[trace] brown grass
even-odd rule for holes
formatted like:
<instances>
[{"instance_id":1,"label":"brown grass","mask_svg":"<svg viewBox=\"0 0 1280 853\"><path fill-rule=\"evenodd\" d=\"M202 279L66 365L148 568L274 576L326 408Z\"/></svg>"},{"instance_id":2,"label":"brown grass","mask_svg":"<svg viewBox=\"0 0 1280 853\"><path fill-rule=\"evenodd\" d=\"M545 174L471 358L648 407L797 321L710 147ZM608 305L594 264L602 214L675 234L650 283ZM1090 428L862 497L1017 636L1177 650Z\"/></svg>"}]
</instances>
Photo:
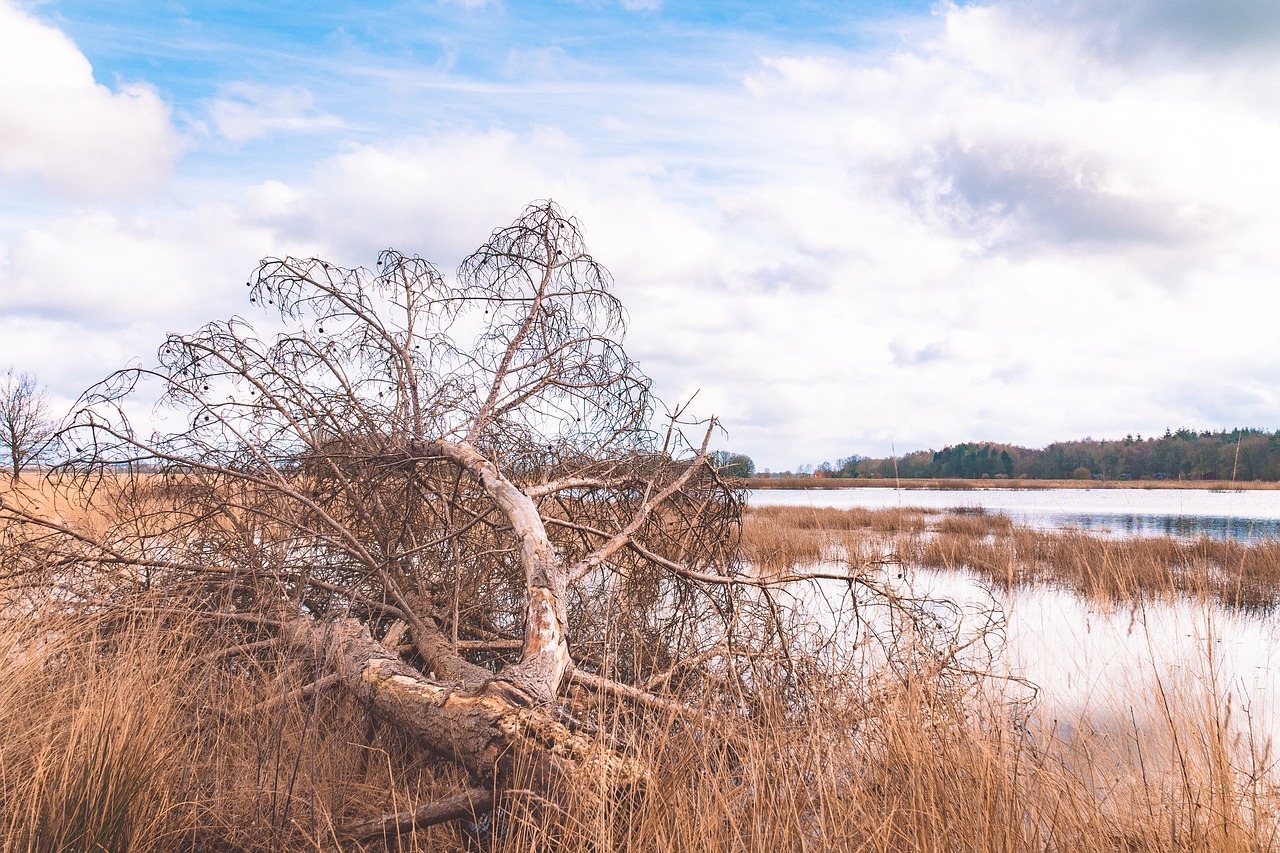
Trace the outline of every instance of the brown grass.
<instances>
[{"instance_id":1,"label":"brown grass","mask_svg":"<svg viewBox=\"0 0 1280 853\"><path fill-rule=\"evenodd\" d=\"M315 677L272 651L242 657L234 667L217 666L218 638L194 636L180 623L141 617L124 622L9 613L0 624L0 851L225 851L326 849L340 827L448 793L459 782L447 772L407 758L420 752L395 733L373 725L359 703L333 691L280 703L278 698ZM446 827L422 834L423 850L461 849L457 828Z\"/></svg>"},{"instance_id":2,"label":"brown grass","mask_svg":"<svg viewBox=\"0 0 1280 853\"><path fill-rule=\"evenodd\" d=\"M552 800L518 785L493 816L475 824L432 828L391 846L395 850L585 851L930 851L1049 850L1218 851L1274 849L1278 799L1260 769L1260 758L1234 737L1217 696L1193 697L1128 727L1079 727L1071 735L1039 730L993 689L962 693L940 684L880 677L876 691L832 685L802 716L782 697L759 700L748 715L708 707L702 724L597 704L596 717L654 769L654 784L623 799L602 798L592 779L579 779ZM246 717L289 673L271 667L213 680L194 654L202 643L171 624L141 623L74 632L17 635L10 622L0 691L0 808L4 851L330 850L344 824L440 798L464 782L421 756L412 744L371 724L353 701L337 694Z\"/></svg>"},{"instance_id":3,"label":"brown grass","mask_svg":"<svg viewBox=\"0 0 1280 853\"><path fill-rule=\"evenodd\" d=\"M1280 540L1264 540L1250 544L1206 537L1186 542L1167 537L1109 538L1079 531L1047 531L1015 526L1005 514L969 511L949 513L903 508L877 510L768 506L748 509L743 528L744 555L756 565L774 572L823 560L847 558L857 562L885 554L904 564L932 568L967 570L1002 586L1048 582L1076 590L1083 595L1110 600L1136 600L1144 596L1193 595L1211 597L1232 608L1265 609L1280 605Z\"/></svg>"},{"instance_id":4,"label":"brown grass","mask_svg":"<svg viewBox=\"0 0 1280 853\"><path fill-rule=\"evenodd\" d=\"M653 767L653 784L624 798L603 797L594 779L577 779L550 799L529 783L506 794L494 816L419 832L389 847L398 851L657 851L674 853L784 851L1257 851L1277 849L1280 803L1266 751L1240 735L1240 720L1211 688L1161 699L1143 715L1108 708L1068 730L1042 727L993 680L977 680L966 687L927 677L927 666L848 676L817 673L802 706L789 694L759 696L748 708L707 707L701 720L639 712L597 697L577 699L577 711ZM466 783L454 770L370 719L358 701L338 691L271 704L317 675L265 647L228 659L217 636L194 635L179 620L58 618L51 599L32 609L0 608L0 851L317 851L334 849L344 826L439 799ZM803 561L830 549L900 547L903 559L925 558L997 575L1030 556L1029 568L1005 582L1101 583L1099 594L1133 594L1146 580L1106 586L1104 567L1139 561L1226 563L1271 579L1269 562L1229 549L1152 543L1146 551L1112 552L1073 536L1027 538L1001 515L765 508L751 511L743 534L748 552Z\"/></svg>"}]
</instances>

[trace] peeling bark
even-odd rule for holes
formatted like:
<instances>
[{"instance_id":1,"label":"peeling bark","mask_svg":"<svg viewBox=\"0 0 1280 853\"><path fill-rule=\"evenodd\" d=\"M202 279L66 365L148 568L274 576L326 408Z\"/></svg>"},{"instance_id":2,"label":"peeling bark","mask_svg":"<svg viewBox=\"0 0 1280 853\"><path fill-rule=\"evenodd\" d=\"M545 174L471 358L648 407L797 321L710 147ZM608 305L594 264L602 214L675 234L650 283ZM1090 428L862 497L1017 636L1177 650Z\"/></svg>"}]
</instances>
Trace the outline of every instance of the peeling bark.
<instances>
[{"instance_id":1,"label":"peeling bark","mask_svg":"<svg viewBox=\"0 0 1280 853\"><path fill-rule=\"evenodd\" d=\"M545 526L534 500L505 478L497 467L470 444L438 441L429 448L474 475L509 522L520 545L522 563L525 569L527 598L521 661L505 669L504 676L522 687L543 702L552 702L571 664L567 638L567 611L565 601L568 578L565 565L548 537Z\"/></svg>"},{"instance_id":2,"label":"peeling bark","mask_svg":"<svg viewBox=\"0 0 1280 853\"><path fill-rule=\"evenodd\" d=\"M429 748L460 763L476 780L494 780L499 787L504 786L517 768L529 768L553 788L557 779L574 778L585 772L589 778L602 779L611 790L645 785L649 776L644 764L566 726L555 714L555 707L540 704L518 685L496 677L478 691L466 691L430 680L370 636L365 626L355 619L323 624L305 617L288 622L283 631L288 646L324 663L343 686L366 701L377 718L420 739Z\"/></svg>"}]
</instances>

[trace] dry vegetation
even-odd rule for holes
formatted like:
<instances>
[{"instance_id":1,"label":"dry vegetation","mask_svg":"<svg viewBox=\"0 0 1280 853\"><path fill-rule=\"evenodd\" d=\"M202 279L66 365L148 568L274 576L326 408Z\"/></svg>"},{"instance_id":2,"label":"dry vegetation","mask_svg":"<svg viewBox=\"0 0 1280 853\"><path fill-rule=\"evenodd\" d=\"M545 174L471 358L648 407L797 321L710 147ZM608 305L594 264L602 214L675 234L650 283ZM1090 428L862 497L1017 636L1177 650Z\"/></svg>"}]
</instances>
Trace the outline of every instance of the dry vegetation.
<instances>
[{"instance_id":1,"label":"dry vegetation","mask_svg":"<svg viewBox=\"0 0 1280 853\"><path fill-rule=\"evenodd\" d=\"M652 398L650 382L621 348L626 316L573 220L545 201L494 233L448 282L426 260L386 250L373 270L340 268L319 259L266 259L246 284L250 302L279 314L282 332L266 341L239 317L166 339L152 365L133 364L86 391L56 438L56 470L0 493L0 851L438 851L1254 850L1275 848L1276 800L1266 747L1254 748L1213 689L1170 696L1118 738L1108 722L1041 731L1018 681L994 675L995 610L973 641L961 637L956 603L912 596L884 571L885 559L970 568L1004 584L1054 579L1102 594L1192 589L1252 606L1266 603L1267 565L1221 551L1164 553L1164 568L1107 579L1126 556L1068 540L1029 540L1001 518L913 513L751 513L742 526L743 488L720 475L707 448L716 426ZM175 414L168 435L128 419L157 397Z\"/></svg>"},{"instance_id":2,"label":"dry vegetation","mask_svg":"<svg viewBox=\"0 0 1280 853\"><path fill-rule=\"evenodd\" d=\"M1141 774L1120 759L1107 733L1078 734L1070 740L1025 728L1007 705L937 683L884 682L873 703L866 692L829 684L823 700L798 719L785 696L759 697L750 713L703 707L696 724L683 715L628 709L599 699L580 699L578 710L606 727L655 770L651 784L623 799L601 798L592 778L582 778L553 804L528 787L511 787L491 815L408 833L395 841L354 842L341 831L352 819L443 797L460 782L437 764L404 760L415 752L400 734L373 721L359 702L336 690L298 697L290 689L309 680L294 665L267 655L233 678L213 665L207 649L216 644L161 619L68 624L30 618L6 620L0 690L0 809L5 851L485 850L490 851L565 850L569 851L1240 850L1274 849L1277 799L1252 754L1231 737L1225 716L1210 701L1146 723L1151 729Z\"/></svg>"},{"instance_id":3,"label":"dry vegetation","mask_svg":"<svg viewBox=\"0 0 1280 853\"><path fill-rule=\"evenodd\" d=\"M1280 603L1280 541L1264 540L1250 544L1207 537L1186 541L1166 537L1110 538L1081 531L1048 531L1015 526L1006 515L979 511L951 512L905 508L873 510L767 506L749 510L744 525L744 546L751 562L773 572L833 559L861 564L885 560L910 566L966 570L1002 587L1033 583L1058 584L1086 596L1112 600L1173 595L1210 596L1230 608L1269 609Z\"/></svg>"},{"instance_id":4,"label":"dry vegetation","mask_svg":"<svg viewBox=\"0 0 1280 853\"><path fill-rule=\"evenodd\" d=\"M393 836L352 834L368 817L446 798L467 783L450 764L426 759L402 733L377 721L358 697L330 686L300 693L317 675L270 643L231 656L221 639L163 614L102 612L97 618L54 617L56 591L9 587L0 632L0 850L15 851L467 850L472 851L804 851L1005 850L1248 851L1277 849L1280 808L1265 749L1239 737L1224 700L1213 692L1167 699L1160 715L1132 721L1133 732L1079 727L1068 734L1043 730L999 685L972 672L960 680L940 669L928 650L899 645L899 666L867 674L859 684L815 667L801 701L784 687L751 693L739 707L643 708L574 687L566 702L574 714L652 768L650 781L624 797L603 796L597 779L577 777L552 802L533 781L499 791L497 808L488 814ZM1100 569L1074 575L1070 566L1116 567L1142 561L1251 558L1162 543L1116 550L1068 534L1027 539L1002 516L909 511L822 511L770 508L749 512L744 531L746 549L776 569L844 549L866 556L891 543L901 558L972 567L991 549L1030 548L1037 568L1009 576L1010 560L980 571L1014 584L1052 579L1108 596L1180 588L1171 579L1104 581Z\"/></svg>"}]
</instances>

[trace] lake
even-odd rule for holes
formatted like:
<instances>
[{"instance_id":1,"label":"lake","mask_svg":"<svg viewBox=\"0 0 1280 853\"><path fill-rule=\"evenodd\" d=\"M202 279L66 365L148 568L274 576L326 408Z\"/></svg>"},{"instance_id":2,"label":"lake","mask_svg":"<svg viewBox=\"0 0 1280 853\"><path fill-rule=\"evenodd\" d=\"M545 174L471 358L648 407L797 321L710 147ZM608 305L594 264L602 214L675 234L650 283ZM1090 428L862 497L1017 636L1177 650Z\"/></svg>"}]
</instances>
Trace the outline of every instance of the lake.
<instances>
[{"instance_id":1,"label":"lake","mask_svg":"<svg viewBox=\"0 0 1280 853\"><path fill-rule=\"evenodd\" d=\"M1172 536L1180 538L1209 537L1247 541L1280 537L1280 490L1124 489L983 489L961 490L921 489L899 490L875 487L820 490L750 490L749 503L756 506L771 505L853 508L913 507L937 510L980 510L1005 514L1016 523L1040 529L1074 528L1118 536Z\"/></svg>"},{"instance_id":2,"label":"lake","mask_svg":"<svg viewBox=\"0 0 1280 853\"><path fill-rule=\"evenodd\" d=\"M1115 743L1146 747L1163 714L1171 712L1196 718L1211 706L1214 713L1231 713L1230 727L1249 751L1268 752L1271 743L1280 744L1280 614L1233 611L1215 602L1179 597L1110 604L1086 599L1069 590L1045 583L998 590L965 572L910 568L903 582L916 594L950 599L976 625L985 624L994 611L1003 621L996 658L990 667L1028 679L1038 690L1035 716L1041 726L1072 737L1082 732L1109 732ZM750 504L851 508L915 507L934 510L980 510L1007 514L1014 522L1042 529L1072 527L1117 536L1169 535L1182 538L1209 536L1247 541L1280 536L1280 491L1227 491L1156 489L1066 489L896 490L881 487L832 490L752 490ZM830 584L822 600L830 600L838 585Z\"/></svg>"},{"instance_id":3,"label":"lake","mask_svg":"<svg viewBox=\"0 0 1280 853\"><path fill-rule=\"evenodd\" d=\"M1038 689L1037 716L1044 728L1056 728L1059 734L1106 731L1121 743L1144 742L1167 710L1187 719L1200 720L1206 711L1229 716L1231 731L1246 740L1236 743L1249 751L1270 749L1270 743L1280 743L1280 621L1277 617L1229 610L1216 603L1184 597L1109 604L1087 600L1070 591L1040 583L996 591L961 572L916 571L910 582L915 591L947 597L961 605L969 618L978 621L994 606L1004 617L1003 646L994 667L1030 680ZM1130 726L1144 728L1142 738Z\"/></svg>"},{"instance_id":4,"label":"lake","mask_svg":"<svg viewBox=\"0 0 1280 853\"><path fill-rule=\"evenodd\" d=\"M1265 754L1280 741L1280 612L1247 612L1192 597L1157 597L1131 602L1105 603L1049 583L997 588L966 572L908 567L898 582L915 595L954 601L961 619L978 629L997 615L1003 625L994 638L994 659L973 661L978 668L1025 678L1036 687L1035 725L1068 737L1103 732L1118 749L1150 749L1166 712L1195 721L1208 712L1230 716L1229 726L1244 751ZM1111 489L981 490L905 490L858 488L837 490L752 490L750 504L851 508L917 507L935 510L965 509L1004 513L1018 523L1042 529L1073 527L1120 536L1209 536L1247 540L1280 536L1280 491L1239 491ZM824 611L845 589L841 583L825 582L816 596L796 589L798 608L831 630L848 633L850 648L860 647L861 632L850 624L850 613ZM884 572L880 580L893 585L894 572Z\"/></svg>"}]
</instances>

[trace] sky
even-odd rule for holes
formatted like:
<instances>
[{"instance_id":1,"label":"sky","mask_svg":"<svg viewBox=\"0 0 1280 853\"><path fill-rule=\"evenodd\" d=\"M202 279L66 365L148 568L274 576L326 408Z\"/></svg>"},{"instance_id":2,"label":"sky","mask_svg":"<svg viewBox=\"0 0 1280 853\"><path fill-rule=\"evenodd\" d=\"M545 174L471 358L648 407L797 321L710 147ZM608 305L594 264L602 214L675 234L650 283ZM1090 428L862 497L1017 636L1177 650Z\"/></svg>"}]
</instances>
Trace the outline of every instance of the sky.
<instances>
[{"instance_id":1,"label":"sky","mask_svg":"<svg viewBox=\"0 0 1280 853\"><path fill-rule=\"evenodd\" d=\"M664 401L722 419L721 445L771 470L983 440L1029 445L1181 428L1280 427L1280 4L1270 0L1000 0L988 2L672 2L668 0L393 0L389 2L0 0L0 367L37 374L60 409L116 367L152 361L164 335L240 314L257 320L242 284L262 256L318 256L344 266L371 266L383 247L423 256L447 273L532 200L551 198L580 220L590 252L610 270L631 318L627 346Z\"/></svg>"}]
</instances>

